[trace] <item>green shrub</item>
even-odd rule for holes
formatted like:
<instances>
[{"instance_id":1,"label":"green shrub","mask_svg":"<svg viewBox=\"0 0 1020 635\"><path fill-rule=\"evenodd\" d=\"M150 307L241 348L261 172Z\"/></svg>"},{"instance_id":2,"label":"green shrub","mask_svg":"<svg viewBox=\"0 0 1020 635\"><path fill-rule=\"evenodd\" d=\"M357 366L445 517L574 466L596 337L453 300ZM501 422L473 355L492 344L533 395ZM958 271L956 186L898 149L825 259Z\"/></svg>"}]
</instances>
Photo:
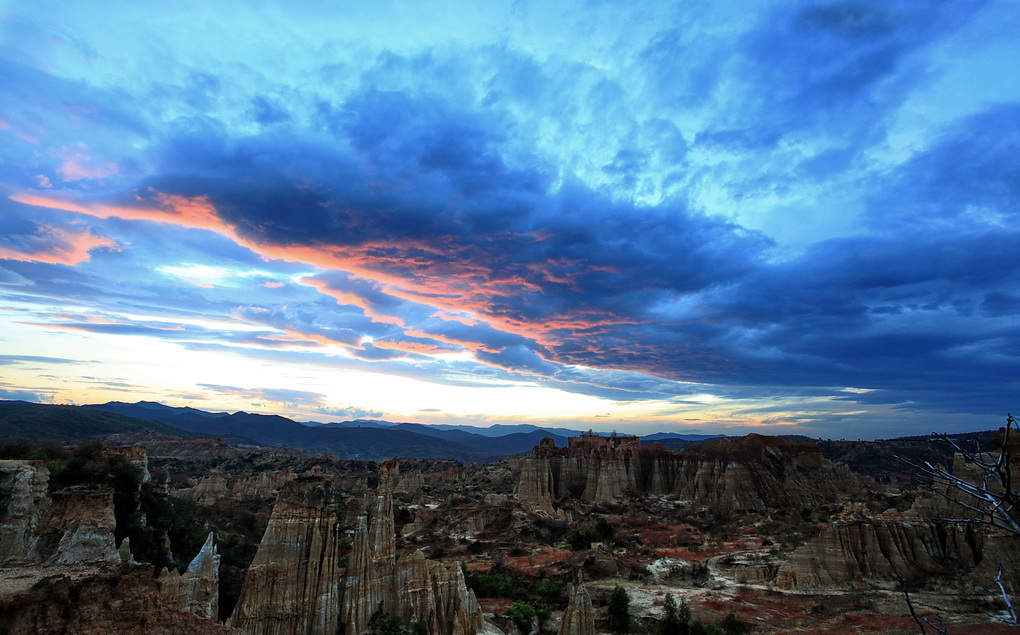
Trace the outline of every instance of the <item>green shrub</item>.
<instances>
[{"instance_id":1,"label":"green shrub","mask_svg":"<svg viewBox=\"0 0 1020 635\"><path fill-rule=\"evenodd\" d=\"M590 549L594 536L591 531L580 532L576 530L573 530L567 534L566 539L572 551L581 551Z\"/></svg>"},{"instance_id":2,"label":"green shrub","mask_svg":"<svg viewBox=\"0 0 1020 635\"><path fill-rule=\"evenodd\" d=\"M562 591L565 585L564 581L557 581L546 578L540 581L536 586L534 590L535 596L546 602L552 602L560 597Z\"/></svg>"},{"instance_id":3,"label":"green shrub","mask_svg":"<svg viewBox=\"0 0 1020 635\"><path fill-rule=\"evenodd\" d=\"M507 576L500 574L491 574L480 573L476 574L470 574L467 578L467 585L474 591L476 596L482 598L496 598L500 597L509 598L516 597L519 593L517 588Z\"/></svg>"},{"instance_id":4,"label":"green shrub","mask_svg":"<svg viewBox=\"0 0 1020 635\"><path fill-rule=\"evenodd\" d=\"M398 618L390 613L384 612L381 607L372 615L369 624L369 633L372 635L410 635L410 631L404 627Z\"/></svg>"},{"instance_id":5,"label":"green shrub","mask_svg":"<svg viewBox=\"0 0 1020 635\"><path fill-rule=\"evenodd\" d=\"M595 536L601 541L609 541L613 539L614 535L614 531L612 525L604 518L600 518L597 522L595 528Z\"/></svg>"},{"instance_id":6,"label":"green shrub","mask_svg":"<svg viewBox=\"0 0 1020 635\"><path fill-rule=\"evenodd\" d=\"M532 619L536 617L536 611L529 603L518 600L512 603L505 613L506 617L514 621L522 632L526 633L530 631L531 627Z\"/></svg>"},{"instance_id":7,"label":"green shrub","mask_svg":"<svg viewBox=\"0 0 1020 635\"><path fill-rule=\"evenodd\" d=\"M727 635L742 635L750 631L750 625L741 620L731 609L724 619L720 622L723 632Z\"/></svg>"},{"instance_id":8,"label":"green shrub","mask_svg":"<svg viewBox=\"0 0 1020 635\"><path fill-rule=\"evenodd\" d=\"M630 629L629 597L625 589L619 586L616 586L611 596L607 611L610 630L616 633L628 633Z\"/></svg>"}]
</instances>

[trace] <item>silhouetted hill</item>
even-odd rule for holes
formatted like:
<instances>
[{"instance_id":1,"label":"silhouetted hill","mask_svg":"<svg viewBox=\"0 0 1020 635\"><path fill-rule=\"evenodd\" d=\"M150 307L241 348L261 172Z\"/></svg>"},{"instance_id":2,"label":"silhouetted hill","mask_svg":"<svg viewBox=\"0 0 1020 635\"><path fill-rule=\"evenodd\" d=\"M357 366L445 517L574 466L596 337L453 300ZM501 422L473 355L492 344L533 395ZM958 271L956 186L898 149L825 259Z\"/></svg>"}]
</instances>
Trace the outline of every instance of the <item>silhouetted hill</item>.
<instances>
[{"instance_id":1,"label":"silhouetted hill","mask_svg":"<svg viewBox=\"0 0 1020 635\"><path fill-rule=\"evenodd\" d=\"M726 437L722 435L687 434L671 432L660 432L652 434L641 436L642 442L661 441L672 439L677 439L685 441L702 442Z\"/></svg>"},{"instance_id":2,"label":"silhouetted hill","mask_svg":"<svg viewBox=\"0 0 1020 635\"><path fill-rule=\"evenodd\" d=\"M96 410L129 413L137 417L145 417L205 436L226 436L237 435L275 446L287 446L313 453L332 452L346 458L383 459L399 456L411 458L451 458L467 462L484 462L498 459L507 454L497 449L464 445L452 440L423 434L392 426L352 427L340 425L311 425L298 423L286 417L239 412L227 415L217 415L189 408L155 407L150 403L130 404L113 402L89 406Z\"/></svg>"},{"instance_id":3,"label":"silhouetted hill","mask_svg":"<svg viewBox=\"0 0 1020 635\"><path fill-rule=\"evenodd\" d=\"M187 438L200 436L163 423L79 406L51 405L14 401L0 401L0 440L26 439L32 441L56 440L73 442L124 433L143 432L174 438Z\"/></svg>"}]
</instances>

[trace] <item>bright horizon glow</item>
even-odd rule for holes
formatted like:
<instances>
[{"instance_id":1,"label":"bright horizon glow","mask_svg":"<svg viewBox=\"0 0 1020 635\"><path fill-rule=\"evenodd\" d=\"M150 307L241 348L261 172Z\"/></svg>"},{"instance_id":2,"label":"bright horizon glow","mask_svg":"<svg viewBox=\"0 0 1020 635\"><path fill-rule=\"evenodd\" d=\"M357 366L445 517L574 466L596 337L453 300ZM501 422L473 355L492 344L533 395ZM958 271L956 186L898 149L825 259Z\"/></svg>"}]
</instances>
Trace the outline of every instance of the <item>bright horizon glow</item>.
<instances>
[{"instance_id":1,"label":"bright horizon glow","mask_svg":"<svg viewBox=\"0 0 1020 635\"><path fill-rule=\"evenodd\" d=\"M85 3L13 0L0 13L0 368L0 398L62 403L147 400L214 411L246 410L317 422L362 418L479 425L514 422L619 432L792 433L827 438L873 438L994 428L1015 405L1020 373L1020 228L1020 68L1020 4L798 0L755 4L598 3L585 0L393 3L357 7L308 2L185 2L160 7L115 0L100 13Z\"/></svg>"}]
</instances>

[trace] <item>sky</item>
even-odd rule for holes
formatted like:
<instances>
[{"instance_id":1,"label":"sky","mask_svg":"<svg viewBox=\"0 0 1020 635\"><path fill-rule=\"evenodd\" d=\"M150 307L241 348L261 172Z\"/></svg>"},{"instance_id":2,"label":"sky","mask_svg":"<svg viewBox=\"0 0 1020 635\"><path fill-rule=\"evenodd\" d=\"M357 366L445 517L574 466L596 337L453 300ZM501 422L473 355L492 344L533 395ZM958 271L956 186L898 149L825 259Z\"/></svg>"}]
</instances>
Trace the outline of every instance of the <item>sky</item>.
<instances>
[{"instance_id":1,"label":"sky","mask_svg":"<svg viewBox=\"0 0 1020 635\"><path fill-rule=\"evenodd\" d=\"M557 1L123 1L6 0L0 11L0 398L71 404L148 400L209 410L263 412L322 422L363 418L457 424L527 423L620 432L759 433L862 439L995 428L1020 405L1020 1Z\"/></svg>"}]
</instances>

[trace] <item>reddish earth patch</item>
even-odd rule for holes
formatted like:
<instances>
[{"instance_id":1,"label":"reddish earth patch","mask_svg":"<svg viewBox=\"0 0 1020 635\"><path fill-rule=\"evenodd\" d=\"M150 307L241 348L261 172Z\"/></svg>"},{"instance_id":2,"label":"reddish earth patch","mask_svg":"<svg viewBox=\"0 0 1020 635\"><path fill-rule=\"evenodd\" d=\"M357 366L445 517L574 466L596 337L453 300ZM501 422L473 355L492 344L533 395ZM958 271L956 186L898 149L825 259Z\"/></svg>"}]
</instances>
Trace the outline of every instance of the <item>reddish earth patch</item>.
<instances>
[{"instance_id":1,"label":"reddish earth patch","mask_svg":"<svg viewBox=\"0 0 1020 635\"><path fill-rule=\"evenodd\" d=\"M703 539L701 534L694 526L684 524L662 525L645 529L639 533L646 546L652 548L663 547L687 547L703 544Z\"/></svg>"},{"instance_id":2,"label":"reddish earth patch","mask_svg":"<svg viewBox=\"0 0 1020 635\"><path fill-rule=\"evenodd\" d=\"M488 613L493 613L499 615L504 613L509 607L512 604L513 600L504 598L479 598L478 602L483 612Z\"/></svg>"}]
</instances>

